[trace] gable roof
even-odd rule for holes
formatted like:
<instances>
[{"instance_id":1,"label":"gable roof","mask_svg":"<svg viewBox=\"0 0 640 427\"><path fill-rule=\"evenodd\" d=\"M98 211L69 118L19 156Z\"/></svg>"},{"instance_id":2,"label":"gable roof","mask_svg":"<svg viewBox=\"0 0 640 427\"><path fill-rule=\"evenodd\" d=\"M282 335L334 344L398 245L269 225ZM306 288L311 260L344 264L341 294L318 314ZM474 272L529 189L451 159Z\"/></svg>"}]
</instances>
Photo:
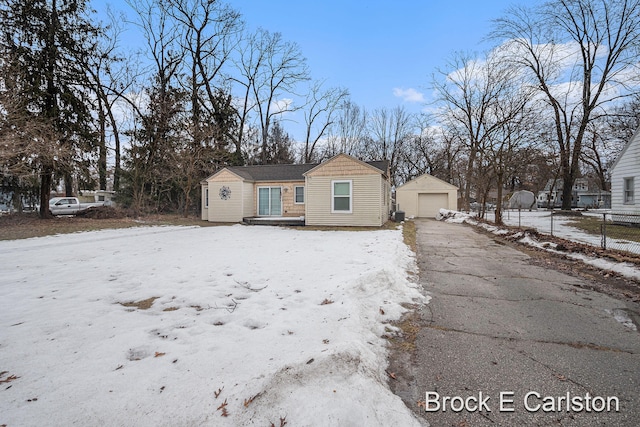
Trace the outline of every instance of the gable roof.
<instances>
[{"instance_id":1,"label":"gable roof","mask_svg":"<svg viewBox=\"0 0 640 427\"><path fill-rule=\"evenodd\" d=\"M425 173L414 178L408 181L397 187L396 191L406 186L409 186L421 180L429 180L440 184L445 187L458 190L460 188L456 186L436 177L432 175Z\"/></svg>"},{"instance_id":2,"label":"gable roof","mask_svg":"<svg viewBox=\"0 0 640 427\"><path fill-rule=\"evenodd\" d=\"M389 164L388 160L372 161L365 162L347 154L342 153L337 155L336 155L325 161L319 164L314 165L314 167L310 168L305 174L317 168L320 168L331 162L335 159L339 157L344 157L373 169L385 176L386 176L388 169Z\"/></svg>"},{"instance_id":3,"label":"gable roof","mask_svg":"<svg viewBox=\"0 0 640 427\"><path fill-rule=\"evenodd\" d=\"M610 168L611 172L616 167L620 160L624 155L628 148L633 144L636 139L640 139L640 128L638 128L631 138L627 142Z\"/></svg>"}]
</instances>

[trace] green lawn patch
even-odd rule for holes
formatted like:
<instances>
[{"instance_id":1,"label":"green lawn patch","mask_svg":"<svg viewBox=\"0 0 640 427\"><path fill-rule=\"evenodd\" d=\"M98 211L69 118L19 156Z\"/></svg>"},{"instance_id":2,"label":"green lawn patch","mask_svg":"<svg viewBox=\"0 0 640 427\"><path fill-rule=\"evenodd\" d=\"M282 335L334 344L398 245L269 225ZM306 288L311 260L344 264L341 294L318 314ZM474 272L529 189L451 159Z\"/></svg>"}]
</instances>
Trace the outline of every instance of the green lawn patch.
<instances>
[{"instance_id":1,"label":"green lawn patch","mask_svg":"<svg viewBox=\"0 0 640 427\"><path fill-rule=\"evenodd\" d=\"M630 240L631 241L640 242L640 227L613 224L609 220L606 224L606 232L607 238ZM573 218L566 224L579 229L590 234L600 236L603 223L602 218L585 216L580 218Z\"/></svg>"}]
</instances>

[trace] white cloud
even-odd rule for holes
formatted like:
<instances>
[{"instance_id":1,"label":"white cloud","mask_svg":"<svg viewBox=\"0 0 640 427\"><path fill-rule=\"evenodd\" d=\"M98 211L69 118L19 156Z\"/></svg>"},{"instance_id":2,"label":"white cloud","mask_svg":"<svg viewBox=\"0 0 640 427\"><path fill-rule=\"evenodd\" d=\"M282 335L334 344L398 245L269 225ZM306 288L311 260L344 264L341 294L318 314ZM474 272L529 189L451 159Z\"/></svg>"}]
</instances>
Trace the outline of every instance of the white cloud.
<instances>
[{"instance_id":1,"label":"white cloud","mask_svg":"<svg viewBox=\"0 0 640 427\"><path fill-rule=\"evenodd\" d=\"M393 91L394 96L401 98L406 102L424 102L424 95L412 88L406 89L398 88L394 88Z\"/></svg>"},{"instance_id":2,"label":"white cloud","mask_svg":"<svg viewBox=\"0 0 640 427\"><path fill-rule=\"evenodd\" d=\"M271 107L272 111L276 113L284 113L290 111L291 108L293 104L293 99L287 98L282 98L282 99L272 102Z\"/></svg>"}]
</instances>

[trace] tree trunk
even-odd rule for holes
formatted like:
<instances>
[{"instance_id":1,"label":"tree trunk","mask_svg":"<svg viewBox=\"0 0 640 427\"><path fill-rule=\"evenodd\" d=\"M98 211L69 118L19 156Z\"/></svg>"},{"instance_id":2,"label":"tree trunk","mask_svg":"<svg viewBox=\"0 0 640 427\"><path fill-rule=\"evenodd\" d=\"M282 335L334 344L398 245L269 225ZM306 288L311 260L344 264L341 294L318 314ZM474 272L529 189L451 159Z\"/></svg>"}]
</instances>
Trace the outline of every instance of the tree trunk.
<instances>
[{"instance_id":1,"label":"tree trunk","mask_svg":"<svg viewBox=\"0 0 640 427\"><path fill-rule=\"evenodd\" d=\"M73 195L73 179L70 172L66 172L64 177L65 189L65 196L68 197L72 197Z\"/></svg>"},{"instance_id":2,"label":"tree trunk","mask_svg":"<svg viewBox=\"0 0 640 427\"><path fill-rule=\"evenodd\" d=\"M12 203L15 210L20 214L23 212L22 199L22 195L17 185L14 189L12 197Z\"/></svg>"},{"instance_id":3,"label":"tree trunk","mask_svg":"<svg viewBox=\"0 0 640 427\"><path fill-rule=\"evenodd\" d=\"M495 225L503 225L502 218L502 208L503 186L503 173L497 173L497 198L495 210Z\"/></svg>"},{"instance_id":4,"label":"tree trunk","mask_svg":"<svg viewBox=\"0 0 640 427\"><path fill-rule=\"evenodd\" d=\"M563 172L563 178L562 201L561 210L571 210L572 204L572 199L573 185L575 177L574 178L573 171L569 168Z\"/></svg>"},{"instance_id":5,"label":"tree trunk","mask_svg":"<svg viewBox=\"0 0 640 427\"><path fill-rule=\"evenodd\" d=\"M113 191L119 191L120 180L121 170L121 151L119 133L118 124L113 113L113 109L110 107L106 109L112 129L114 137L115 147L115 161L113 179Z\"/></svg>"},{"instance_id":6,"label":"tree trunk","mask_svg":"<svg viewBox=\"0 0 640 427\"><path fill-rule=\"evenodd\" d=\"M106 140L106 118L103 110L102 99L98 95L98 109L99 131L99 155L98 162L99 184L99 190L107 190L107 163Z\"/></svg>"},{"instance_id":7,"label":"tree trunk","mask_svg":"<svg viewBox=\"0 0 640 427\"><path fill-rule=\"evenodd\" d=\"M40 194L40 206L39 215L41 219L51 218L52 216L49 210L50 193L52 181L52 169L49 165L43 168L41 177Z\"/></svg>"},{"instance_id":8,"label":"tree trunk","mask_svg":"<svg viewBox=\"0 0 640 427\"><path fill-rule=\"evenodd\" d=\"M463 206L460 208L465 211L469 211L470 207L470 199L471 183L473 175L473 169L475 161L476 155L476 151L474 146L472 144L470 151L468 164L467 169L465 176L465 184L463 198L462 202Z\"/></svg>"}]
</instances>

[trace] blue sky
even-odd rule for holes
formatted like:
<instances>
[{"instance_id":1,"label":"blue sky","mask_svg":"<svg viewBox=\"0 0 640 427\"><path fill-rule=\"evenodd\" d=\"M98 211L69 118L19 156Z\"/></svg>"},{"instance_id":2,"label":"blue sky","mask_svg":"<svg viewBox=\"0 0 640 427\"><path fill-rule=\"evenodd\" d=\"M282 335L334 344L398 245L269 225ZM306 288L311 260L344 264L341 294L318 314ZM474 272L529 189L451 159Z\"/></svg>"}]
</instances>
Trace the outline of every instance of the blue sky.
<instances>
[{"instance_id":1,"label":"blue sky","mask_svg":"<svg viewBox=\"0 0 640 427\"><path fill-rule=\"evenodd\" d=\"M482 41L491 29L491 20L500 17L513 0L459 0L450 2L437 0L397 0L393 2L376 0L324 0L320 1L296 0L230 0L226 2L240 12L250 31L261 27L272 32L280 32L285 40L298 43L307 60L313 80L326 79L327 86L340 86L349 90L352 101L368 110L385 107L392 108L402 105L412 112L419 112L431 99L429 87L432 75L438 67L446 67L446 61L454 51L481 52L490 46ZM131 11L124 0L112 0L110 3L115 10ZM100 11L107 3L93 0L94 7Z\"/></svg>"},{"instance_id":2,"label":"blue sky","mask_svg":"<svg viewBox=\"0 0 640 427\"><path fill-rule=\"evenodd\" d=\"M394 94L394 89L410 90L425 94L425 101L429 100L428 87L435 68L445 66L447 58L455 51L481 51L487 47L482 41L491 28L491 19L498 18L513 1L509 0L459 0L450 2L437 0L356 1L352 0L297 1L289 0L235 0L228 3L242 13L249 27L256 28L260 26L271 31L280 31L285 39L297 42L307 59L314 79L327 79L331 86L342 86L348 88L354 102L369 109L384 107L394 107L406 101ZM420 103L413 102L411 107L416 108Z\"/></svg>"}]
</instances>

